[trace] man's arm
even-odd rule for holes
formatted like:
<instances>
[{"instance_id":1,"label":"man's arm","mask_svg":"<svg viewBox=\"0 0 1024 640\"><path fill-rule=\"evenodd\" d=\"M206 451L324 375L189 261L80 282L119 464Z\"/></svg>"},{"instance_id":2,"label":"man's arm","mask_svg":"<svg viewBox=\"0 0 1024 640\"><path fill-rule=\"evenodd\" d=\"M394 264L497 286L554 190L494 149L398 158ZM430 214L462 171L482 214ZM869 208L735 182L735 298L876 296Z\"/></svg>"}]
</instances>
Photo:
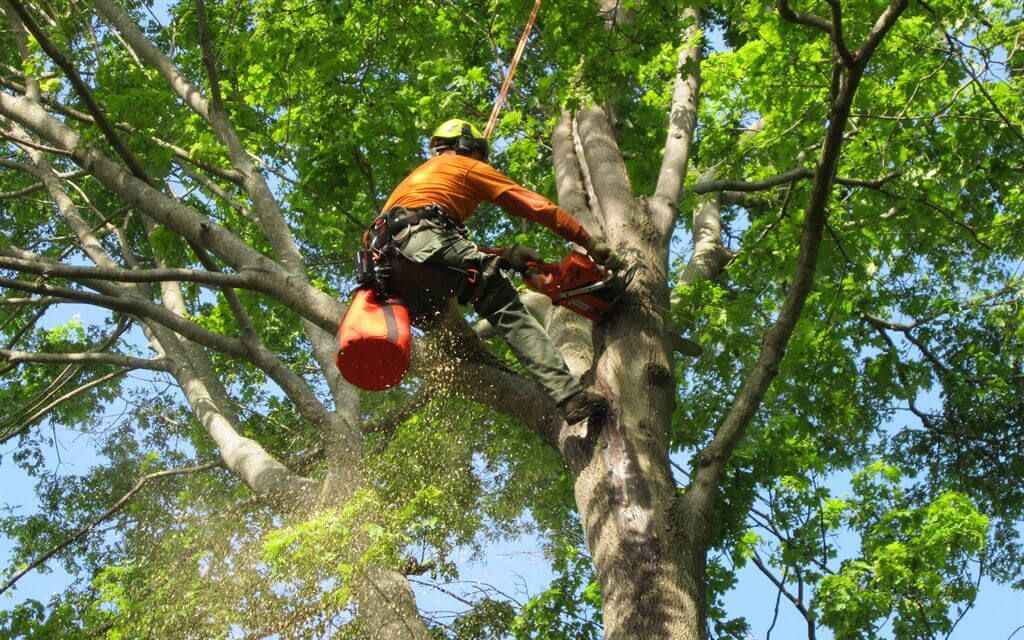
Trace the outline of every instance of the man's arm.
<instances>
[{"instance_id":1,"label":"man's arm","mask_svg":"<svg viewBox=\"0 0 1024 640\"><path fill-rule=\"evenodd\" d=\"M493 202L511 215L521 217L540 223L567 241L576 243L585 248L596 262L613 270L621 269L624 265L623 260L600 238L592 237L570 213L541 195L522 187L485 163L477 162L467 174L467 185L472 187L479 198Z\"/></svg>"},{"instance_id":2,"label":"man's arm","mask_svg":"<svg viewBox=\"0 0 1024 640\"><path fill-rule=\"evenodd\" d=\"M509 214L536 222L546 227L567 241L575 243L587 248L591 241L591 236L570 213L541 195L517 185L506 190L493 201Z\"/></svg>"}]
</instances>

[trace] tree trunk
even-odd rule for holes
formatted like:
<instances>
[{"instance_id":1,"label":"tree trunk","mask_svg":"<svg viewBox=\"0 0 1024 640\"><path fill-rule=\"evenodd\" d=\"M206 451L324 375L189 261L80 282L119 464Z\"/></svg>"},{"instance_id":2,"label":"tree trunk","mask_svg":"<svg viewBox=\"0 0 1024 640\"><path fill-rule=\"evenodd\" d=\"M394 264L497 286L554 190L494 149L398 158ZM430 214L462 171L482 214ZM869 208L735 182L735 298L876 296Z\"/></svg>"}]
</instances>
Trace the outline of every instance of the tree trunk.
<instances>
[{"instance_id":1,"label":"tree trunk","mask_svg":"<svg viewBox=\"0 0 1024 640\"><path fill-rule=\"evenodd\" d=\"M650 215L642 201L634 201L629 211L606 210L606 235L615 247L631 247L629 259L637 267L632 286L615 313L598 330L596 338L599 359L595 368L595 387L610 398L611 408L589 462L576 479L575 492L604 601L605 638L702 639L705 603L703 571L704 553L681 546L680 535L671 516L677 488L668 466L668 439L674 402L674 376L667 321L668 293L665 281L667 266L667 240L646 226L626 223Z\"/></svg>"},{"instance_id":2,"label":"tree trunk","mask_svg":"<svg viewBox=\"0 0 1024 640\"><path fill-rule=\"evenodd\" d=\"M669 340L667 274L669 225L663 225L644 199L633 196L607 114L598 108L579 113L574 139L583 186L560 185L560 196L583 216L590 215L592 229L603 227L604 238L624 256L635 271L630 286L612 315L595 328L593 339L597 359L592 368L592 387L610 400L610 411L605 420L593 419L589 427L595 446L576 472L575 495L602 594L605 637L612 640L630 638L703 638L705 601L704 552L684 545L673 514L677 488L668 466L669 435L675 395L672 353ZM556 162L570 166L573 155L565 144L556 140ZM585 191L589 194L582 202L573 193ZM561 136L569 135L564 123Z\"/></svg>"}]
</instances>

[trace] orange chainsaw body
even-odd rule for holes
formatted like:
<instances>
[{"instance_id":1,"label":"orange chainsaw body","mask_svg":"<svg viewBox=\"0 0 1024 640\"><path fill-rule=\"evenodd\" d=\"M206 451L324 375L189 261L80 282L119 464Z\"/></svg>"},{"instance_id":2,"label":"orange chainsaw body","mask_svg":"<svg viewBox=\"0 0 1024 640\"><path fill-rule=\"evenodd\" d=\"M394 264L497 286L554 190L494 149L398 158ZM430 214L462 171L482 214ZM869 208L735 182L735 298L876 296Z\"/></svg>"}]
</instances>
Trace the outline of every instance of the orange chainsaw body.
<instances>
[{"instance_id":1,"label":"orange chainsaw body","mask_svg":"<svg viewBox=\"0 0 1024 640\"><path fill-rule=\"evenodd\" d=\"M528 287L548 296L554 304L564 307L596 323L601 321L606 313L610 311L626 286L626 280L596 264L589 256L575 251L571 251L560 263L528 262L523 278Z\"/></svg>"}]
</instances>

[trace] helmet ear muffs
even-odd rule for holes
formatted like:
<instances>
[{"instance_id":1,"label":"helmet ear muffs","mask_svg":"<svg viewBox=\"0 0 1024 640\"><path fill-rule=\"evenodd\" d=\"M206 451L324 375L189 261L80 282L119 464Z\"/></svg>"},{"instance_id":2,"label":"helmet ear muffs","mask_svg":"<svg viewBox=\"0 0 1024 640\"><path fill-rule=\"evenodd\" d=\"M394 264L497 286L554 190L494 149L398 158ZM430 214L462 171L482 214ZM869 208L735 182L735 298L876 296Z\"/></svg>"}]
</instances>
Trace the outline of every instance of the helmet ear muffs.
<instances>
[{"instance_id":1,"label":"helmet ear muffs","mask_svg":"<svg viewBox=\"0 0 1024 640\"><path fill-rule=\"evenodd\" d=\"M461 133L457 139L455 145L455 151L460 155L471 155L476 147L475 140L472 134L471 124L463 123Z\"/></svg>"}]
</instances>

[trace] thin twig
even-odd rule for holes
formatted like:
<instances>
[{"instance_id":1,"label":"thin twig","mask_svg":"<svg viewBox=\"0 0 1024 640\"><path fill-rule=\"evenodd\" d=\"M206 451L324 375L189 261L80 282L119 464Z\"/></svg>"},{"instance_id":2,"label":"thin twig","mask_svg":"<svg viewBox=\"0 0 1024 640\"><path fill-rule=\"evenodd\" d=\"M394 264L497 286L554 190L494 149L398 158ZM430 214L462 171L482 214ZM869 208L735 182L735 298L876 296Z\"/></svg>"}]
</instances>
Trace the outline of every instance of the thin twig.
<instances>
[{"instance_id":1,"label":"thin twig","mask_svg":"<svg viewBox=\"0 0 1024 640\"><path fill-rule=\"evenodd\" d=\"M4 593L26 574L43 564L50 558L92 531L101 523L116 513L137 493L151 480L177 475L199 472L223 466L223 462L218 460L211 462L175 469L168 469L144 475L138 478L134 486L111 507L106 511L83 526L71 535L28 564L9 579L0 588L0 594Z\"/></svg>"},{"instance_id":2,"label":"thin twig","mask_svg":"<svg viewBox=\"0 0 1024 640\"><path fill-rule=\"evenodd\" d=\"M120 138L73 64L42 30L20 0L9 0L10 4L41 47L47 54L63 71L95 120L107 140L135 176L155 188L155 184L129 148Z\"/></svg>"}]
</instances>

